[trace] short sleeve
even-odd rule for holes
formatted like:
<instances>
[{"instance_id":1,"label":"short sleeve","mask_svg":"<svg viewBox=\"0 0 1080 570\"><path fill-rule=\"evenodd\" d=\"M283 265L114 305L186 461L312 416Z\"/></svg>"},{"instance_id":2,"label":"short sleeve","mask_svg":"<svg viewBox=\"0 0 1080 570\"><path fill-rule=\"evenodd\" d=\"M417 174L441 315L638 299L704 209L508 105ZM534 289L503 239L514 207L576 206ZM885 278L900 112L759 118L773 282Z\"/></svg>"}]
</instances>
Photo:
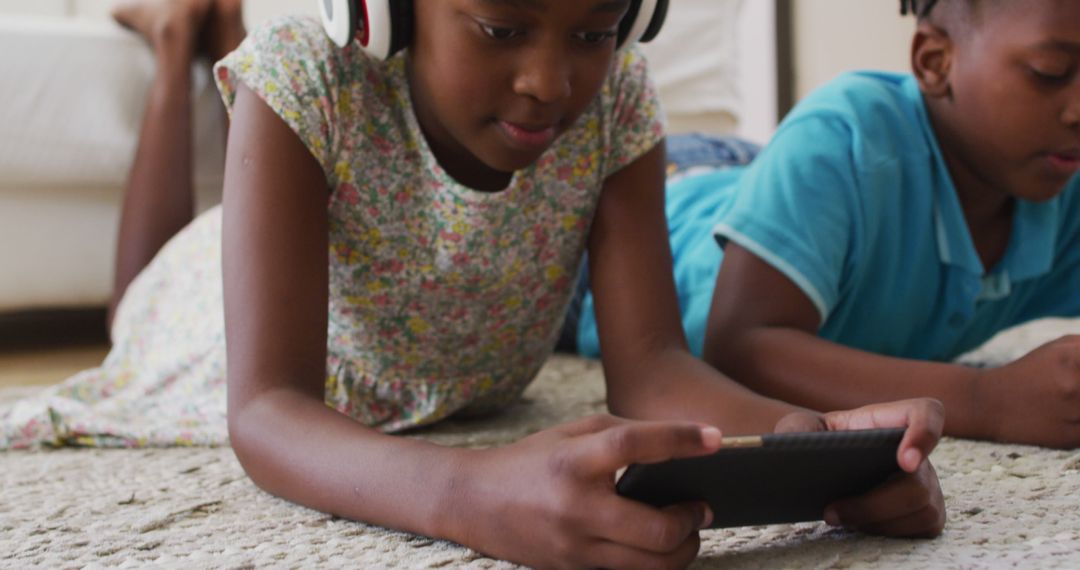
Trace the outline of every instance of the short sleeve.
<instances>
[{"instance_id":1,"label":"short sleeve","mask_svg":"<svg viewBox=\"0 0 1080 570\"><path fill-rule=\"evenodd\" d=\"M815 305L823 324L839 301L847 263L857 257L859 217L860 209L851 129L842 118L826 115L809 115L783 125L765 150L746 171L739 184L734 205L719 221L714 233L721 246L733 241L768 263L795 283Z\"/></svg>"},{"instance_id":2,"label":"short sleeve","mask_svg":"<svg viewBox=\"0 0 1080 570\"><path fill-rule=\"evenodd\" d=\"M1034 292L1022 315L1021 322L1031 319L1050 316L1059 317L1080 317L1080 294L1077 294L1077 288L1080 283L1080 175L1077 175L1058 199L1058 230L1051 270L1048 274L1037 278L1038 285L1032 287Z\"/></svg>"},{"instance_id":3,"label":"short sleeve","mask_svg":"<svg viewBox=\"0 0 1080 570\"><path fill-rule=\"evenodd\" d=\"M340 51L329 41L318 22L307 18L287 17L273 20L255 29L238 49L215 65L215 76L225 104L231 115L239 85L243 84L263 100L296 134L320 164L333 186L334 179L336 115L342 107L348 105L347 93L340 84L348 78Z\"/></svg>"},{"instance_id":4,"label":"short sleeve","mask_svg":"<svg viewBox=\"0 0 1080 570\"><path fill-rule=\"evenodd\" d=\"M647 62L639 48L634 47L616 52L614 67L601 95L605 108L606 122L608 126L605 177L610 176L654 148L664 138L665 122L657 91L649 75Z\"/></svg>"},{"instance_id":5,"label":"short sleeve","mask_svg":"<svg viewBox=\"0 0 1080 570\"><path fill-rule=\"evenodd\" d=\"M1080 285L1080 174L1074 178L1067 191L1069 195L1063 199L1064 205L1063 227L1060 236L1061 241L1058 248L1058 258L1056 262L1058 281L1061 285L1060 305L1052 309L1052 314L1062 316L1075 317L1080 316L1080 297L1075 289Z\"/></svg>"}]
</instances>

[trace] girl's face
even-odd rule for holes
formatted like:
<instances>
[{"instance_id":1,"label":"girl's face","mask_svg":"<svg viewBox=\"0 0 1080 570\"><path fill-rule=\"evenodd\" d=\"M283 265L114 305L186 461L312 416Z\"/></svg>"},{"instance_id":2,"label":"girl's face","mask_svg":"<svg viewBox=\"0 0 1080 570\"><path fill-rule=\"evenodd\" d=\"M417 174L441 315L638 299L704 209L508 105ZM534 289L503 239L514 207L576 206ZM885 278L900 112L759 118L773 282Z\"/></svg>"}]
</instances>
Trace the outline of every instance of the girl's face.
<instances>
[{"instance_id":1,"label":"girl's face","mask_svg":"<svg viewBox=\"0 0 1080 570\"><path fill-rule=\"evenodd\" d=\"M461 183L484 191L504 188L513 172L531 165L580 116L596 96L612 65L618 27L631 2L624 0L415 0L416 33L410 49L410 84L417 116L430 146L444 169Z\"/></svg>"},{"instance_id":2,"label":"girl's face","mask_svg":"<svg viewBox=\"0 0 1080 570\"><path fill-rule=\"evenodd\" d=\"M953 134L947 142L963 173L954 172L959 184L964 177L1016 197L1038 201L1055 197L1080 169L1080 2L1073 0L1038 0L1021 2L1000 2L988 7L964 37L956 40L948 77L951 101L943 105L944 118Z\"/></svg>"}]
</instances>

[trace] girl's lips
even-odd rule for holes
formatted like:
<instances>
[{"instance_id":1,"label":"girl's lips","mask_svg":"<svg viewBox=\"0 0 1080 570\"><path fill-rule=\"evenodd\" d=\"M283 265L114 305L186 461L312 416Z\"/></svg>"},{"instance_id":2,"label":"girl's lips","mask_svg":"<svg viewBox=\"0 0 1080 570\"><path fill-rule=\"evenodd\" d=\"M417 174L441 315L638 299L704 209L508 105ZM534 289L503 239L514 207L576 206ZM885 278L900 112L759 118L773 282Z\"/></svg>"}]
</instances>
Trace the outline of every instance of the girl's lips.
<instances>
[{"instance_id":1,"label":"girl's lips","mask_svg":"<svg viewBox=\"0 0 1080 570\"><path fill-rule=\"evenodd\" d=\"M556 134L556 128L552 126L539 127L519 125L505 121L499 121L500 126L509 139L518 146L525 148L534 149L546 148L554 141Z\"/></svg>"}]
</instances>

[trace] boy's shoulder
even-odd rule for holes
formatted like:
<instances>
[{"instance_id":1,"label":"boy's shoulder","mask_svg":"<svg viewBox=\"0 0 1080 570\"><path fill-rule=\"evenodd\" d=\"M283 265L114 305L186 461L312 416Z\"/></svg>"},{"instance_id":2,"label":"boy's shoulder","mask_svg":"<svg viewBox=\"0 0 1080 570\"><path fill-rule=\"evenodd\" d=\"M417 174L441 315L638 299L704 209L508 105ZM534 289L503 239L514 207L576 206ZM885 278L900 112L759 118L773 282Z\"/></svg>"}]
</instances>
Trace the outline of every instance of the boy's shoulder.
<instances>
[{"instance_id":1,"label":"boy's shoulder","mask_svg":"<svg viewBox=\"0 0 1080 570\"><path fill-rule=\"evenodd\" d=\"M1060 207L1065 217L1072 221L1076 229L1078 239L1080 239L1080 174L1075 174L1057 199L1062 203Z\"/></svg>"},{"instance_id":2,"label":"boy's shoulder","mask_svg":"<svg viewBox=\"0 0 1080 570\"><path fill-rule=\"evenodd\" d=\"M859 71L845 73L815 90L798 103L782 124L777 135L785 134L797 139L810 137L834 146L834 150L861 163L876 162L885 157L909 156L922 161L933 154L933 148L936 144L918 85L912 74L878 71Z\"/></svg>"},{"instance_id":3,"label":"boy's shoulder","mask_svg":"<svg viewBox=\"0 0 1080 570\"><path fill-rule=\"evenodd\" d=\"M874 115L896 116L900 118L907 118L918 112L921 102L913 77L909 74L878 71L857 71L844 73L811 92L793 109L791 117L795 119L809 115L827 115L852 119Z\"/></svg>"}]
</instances>

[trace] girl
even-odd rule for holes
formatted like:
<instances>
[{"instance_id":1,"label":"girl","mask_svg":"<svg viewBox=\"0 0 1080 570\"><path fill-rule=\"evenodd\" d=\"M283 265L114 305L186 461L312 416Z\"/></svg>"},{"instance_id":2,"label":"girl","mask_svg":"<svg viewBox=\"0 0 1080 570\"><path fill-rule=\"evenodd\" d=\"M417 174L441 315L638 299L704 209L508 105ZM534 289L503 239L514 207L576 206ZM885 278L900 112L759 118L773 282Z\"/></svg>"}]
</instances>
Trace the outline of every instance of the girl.
<instances>
[{"instance_id":1,"label":"girl","mask_svg":"<svg viewBox=\"0 0 1080 570\"><path fill-rule=\"evenodd\" d=\"M352 45L338 50L315 22L290 18L262 27L217 66L217 78L231 112L223 208L204 214L176 235L126 288L111 327L116 346L97 377L100 395L139 386L140 415L213 427L226 375L228 439L252 480L267 491L328 513L455 541L490 555L540 567L681 567L692 561L711 515L701 503L656 510L616 496L613 474L627 464L710 453L720 445L719 426L730 432L908 426L899 459L907 474L864 496L831 506L827 521L886 534L935 535L945 520L940 488L926 456L937 442L943 412L935 401L918 400L820 416L744 390L690 355L679 326L663 214L663 135L656 97L637 51L615 51L621 21L639 6L627 0L417 0L407 53L379 62ZM386 434L436 422L451 415L490 413L517 398L551 352L585 247L603 336L609 406L620 417L600 416L544 431L501 449L453 449ZM158 52L185 27L169 25L179 17L207 18L203 0L145 0L117 16L151 38ZM152 423L141 443L171 444ZM212 427L190 434L195 441L217 441ZM155 216L131 206L124 215ZM189 26L189 41L206 27Z\"/></svg>"}]
</instances>

